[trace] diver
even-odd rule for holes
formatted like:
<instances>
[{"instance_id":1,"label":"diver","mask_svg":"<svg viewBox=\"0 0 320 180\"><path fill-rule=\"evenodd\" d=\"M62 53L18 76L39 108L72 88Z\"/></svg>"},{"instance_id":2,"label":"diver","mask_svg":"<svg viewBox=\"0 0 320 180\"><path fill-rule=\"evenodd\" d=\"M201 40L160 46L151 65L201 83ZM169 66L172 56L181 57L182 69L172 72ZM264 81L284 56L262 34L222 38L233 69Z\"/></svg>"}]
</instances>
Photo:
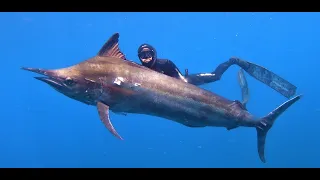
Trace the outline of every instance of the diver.
<instances>
[{"instance_id":1,"label":"diver","mask_svg":"<svg viewBox=\"0 0 320 180\"><path fill-rule=\"evenodd\" d=\"M155 49L155 48L148 44L142 44L138 49L138 55L140 62L141 60L142 65L156 71L164 74L181 80L187 83L190 83L197 86L208 83L213 82L217 80L215 72L211 73L202 73L190 75L188 75L188 70L185 71L185 76L183 76L179 69L171 60L167 59L163 59L157 58L157 53ZM249 97L249 91L246 79L242 70L240 69L239 73L238 74L238 81L241 89L242 97L242 102L236 101L238 103L243 106L244 109L246 109L246 105L248 101ZM219 71L215 70L218 72L220 72L222 68L220 68ZM226 65L222 66L220 67L225 67ZM220 76L220 78L222 74L221 72Z\"/></svg>"},{"instance_id":2,"label":"diver","mask_svg":"<svg viewBox=\"0 0 320 180\"><path fill-rule=\"evenodd\" d=\"M220 80L223 74L229 67L233 65L237 65L249 74L258 80L262 82L275 90L284 96L288 98L294 95L296 90L296 87L284 79L275 74L268 70L262 67L235 57L230 58L229 60L225 62L220 64L213 72L209 73L203 73L189 74L187 68L185 71L185 75L183 76L180 71L177 67L171 60L167 59L161 59L157 57L157 53L155 48L148 44L141 44L138 49L138 57L142 64L144 66L156 71L178 79L182 80L186 82L197 86L213 82ZM240 85L242 92L248 91L247 83ZM240 73L238 73L239 83L240 83L245 81L245 77L243 74L240 78Z\"/></svg>"}]
</instances>

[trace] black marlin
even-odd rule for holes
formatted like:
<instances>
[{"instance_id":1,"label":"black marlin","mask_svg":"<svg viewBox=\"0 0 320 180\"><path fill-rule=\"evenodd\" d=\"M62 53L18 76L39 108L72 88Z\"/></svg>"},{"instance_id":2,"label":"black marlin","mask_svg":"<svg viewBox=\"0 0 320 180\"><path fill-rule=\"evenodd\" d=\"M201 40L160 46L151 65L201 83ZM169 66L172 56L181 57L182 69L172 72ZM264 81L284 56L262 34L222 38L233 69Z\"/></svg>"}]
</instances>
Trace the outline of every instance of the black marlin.
<instances>
[{"instance_id":1,"label":"black marlin","mask_svg":"<svg viewBox=\"0 0 320 180\"><path fill-rule=\"evenodd\" d=\"M224 127L229 130L239 127L252 127L257 130L258 146L258 151L261 161L265 163L264 150L266 137L267 133L272 126L279 115L301 98L301 95L295 96L278 107L262 118L258 118L247 111L239 101L233 101L219 95L196 86L154 71L126 59L124 54L121 51L118 44L119 34L115 33L104 45L100 50L97 55L78 64L60 69L55 69L21 68L46 76L35 78L46 83L59 92L71 98L86 104L96 106L101 120L112 134L121 139L122 139L113 126L109 118L109 111L116 113L129 113L142 114L160 117L174 121L189 127Z\"/></svg>"}]
</instances>

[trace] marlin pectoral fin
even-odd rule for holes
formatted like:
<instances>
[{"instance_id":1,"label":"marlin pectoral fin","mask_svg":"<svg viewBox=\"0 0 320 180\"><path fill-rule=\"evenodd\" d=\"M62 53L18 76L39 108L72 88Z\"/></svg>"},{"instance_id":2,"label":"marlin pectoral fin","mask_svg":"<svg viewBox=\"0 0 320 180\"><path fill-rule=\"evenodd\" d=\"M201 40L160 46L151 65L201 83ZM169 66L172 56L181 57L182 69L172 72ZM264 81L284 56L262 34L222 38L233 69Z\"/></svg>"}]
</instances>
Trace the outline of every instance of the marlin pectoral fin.
<instances>
[{"instance_id":1,"label":"marlin pectoral fin","mask_svg":"<svg viewBox=\"0 0 320 180\"><path fill-rule=\"evenodd\" d=\"M124 139L117 133L117 132L113 126L110 120L109 115L109 106L106 105L100 102L98 102L97 105L98 112L100 117L100 119L111 133L118 138L122 140Z\"/></svg>"}]
</instances>

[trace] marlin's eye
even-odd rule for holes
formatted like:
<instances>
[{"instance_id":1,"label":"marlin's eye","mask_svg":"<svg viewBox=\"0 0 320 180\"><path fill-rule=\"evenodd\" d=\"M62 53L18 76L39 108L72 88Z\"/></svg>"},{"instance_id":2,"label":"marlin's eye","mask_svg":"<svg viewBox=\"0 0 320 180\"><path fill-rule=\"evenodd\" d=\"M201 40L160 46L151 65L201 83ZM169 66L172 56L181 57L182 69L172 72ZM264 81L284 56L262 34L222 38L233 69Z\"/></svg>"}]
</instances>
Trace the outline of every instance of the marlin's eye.
<instances>
[{"instance_id":1,"label":"marlin's eye","mask_svg":"<svg viewBox=\"0 0 320 180\"><path fill-rule=\"evenodd\" d=\"M65 84L69 86L73 85L74 84L74 80L72 78L68 77L67 77L65 81Z\"/></svg>"}]
</instances>

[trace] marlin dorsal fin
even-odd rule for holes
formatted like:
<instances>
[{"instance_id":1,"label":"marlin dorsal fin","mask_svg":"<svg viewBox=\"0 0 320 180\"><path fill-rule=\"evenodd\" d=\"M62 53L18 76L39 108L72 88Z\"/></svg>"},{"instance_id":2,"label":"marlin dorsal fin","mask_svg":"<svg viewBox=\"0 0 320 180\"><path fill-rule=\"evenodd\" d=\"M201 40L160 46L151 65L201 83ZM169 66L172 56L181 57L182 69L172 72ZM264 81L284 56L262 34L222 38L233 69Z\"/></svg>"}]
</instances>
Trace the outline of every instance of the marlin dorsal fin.
<instances>
[{"instance_id":1,"label":"marlin dorsal fin","mask_svg":"<svg viewBox=\"0 0 320 180\"><path fill-rule=\"evenodd\" d=\"M98 53L98 56L108 57L112 57L119 58L126 60L125 56L121 51L119 48L119 33L114 33L109 39L103 46Z\"/></svg>"}]
</instances>

